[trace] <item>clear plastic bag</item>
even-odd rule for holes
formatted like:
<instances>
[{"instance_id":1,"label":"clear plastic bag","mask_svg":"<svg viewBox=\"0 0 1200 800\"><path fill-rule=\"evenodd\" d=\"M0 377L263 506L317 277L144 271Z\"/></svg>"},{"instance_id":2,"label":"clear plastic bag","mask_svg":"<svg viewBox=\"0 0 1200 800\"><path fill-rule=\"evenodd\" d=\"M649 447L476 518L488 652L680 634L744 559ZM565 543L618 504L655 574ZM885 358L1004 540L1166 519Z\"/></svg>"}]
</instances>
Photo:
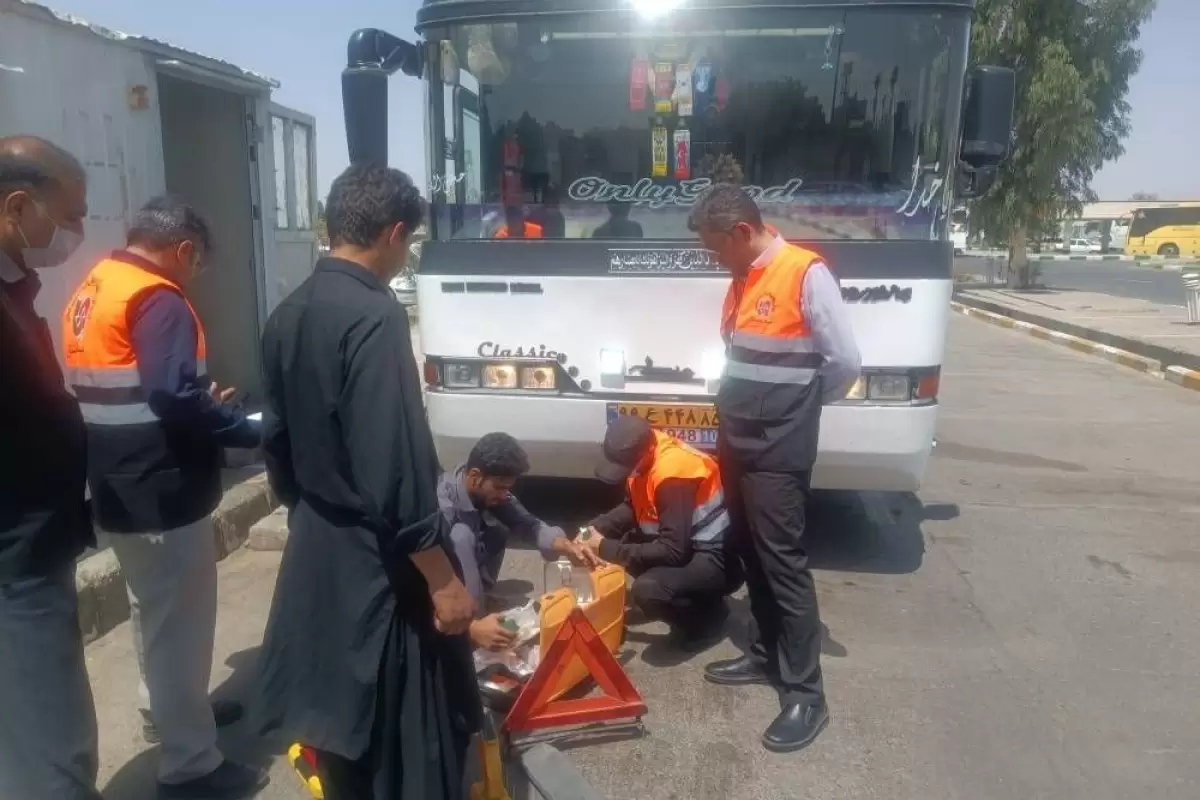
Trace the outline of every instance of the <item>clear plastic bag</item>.
<instances>
[{"instance_id":1,"label":"clear plastic bag","mask_svg":"<svg viewBox=\"0 0 1200 800\"><path fill-rule=\"evenodd\" d=\"M497 669L509 673L512 677L523 680L531 676L539 662L540 650L538 642L540 631L540 622L538 604L536 599L519 608L504 612L501 616L502 623L511 628L515 627L517 638L512 649L500 653L481 649L474 650L474 658L477 675L482 675Z\"/></svg>"}]
</instances>

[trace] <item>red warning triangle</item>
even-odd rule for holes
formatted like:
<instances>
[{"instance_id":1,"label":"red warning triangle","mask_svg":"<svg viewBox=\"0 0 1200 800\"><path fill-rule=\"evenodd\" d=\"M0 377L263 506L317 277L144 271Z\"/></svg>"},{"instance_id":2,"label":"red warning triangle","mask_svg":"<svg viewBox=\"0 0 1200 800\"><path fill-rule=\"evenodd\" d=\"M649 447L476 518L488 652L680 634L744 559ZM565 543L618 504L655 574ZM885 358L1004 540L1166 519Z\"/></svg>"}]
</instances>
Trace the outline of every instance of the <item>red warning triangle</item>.
<instances>
[{"instance_id":1,"label":"red warning triangle","mask_svg":"<svg viewBox=\"0 0 1200 800\"><path fill-rule=\"evenodd\" d=\"M515 732L640 718L646 711L645 703L619 663L581 610L575 607L571 612L506 717L503 727L509 732ZM571 662L572 656L578 657L604 696L578 699L551 701L559 676Z\"/></svg>"}]
</instances>

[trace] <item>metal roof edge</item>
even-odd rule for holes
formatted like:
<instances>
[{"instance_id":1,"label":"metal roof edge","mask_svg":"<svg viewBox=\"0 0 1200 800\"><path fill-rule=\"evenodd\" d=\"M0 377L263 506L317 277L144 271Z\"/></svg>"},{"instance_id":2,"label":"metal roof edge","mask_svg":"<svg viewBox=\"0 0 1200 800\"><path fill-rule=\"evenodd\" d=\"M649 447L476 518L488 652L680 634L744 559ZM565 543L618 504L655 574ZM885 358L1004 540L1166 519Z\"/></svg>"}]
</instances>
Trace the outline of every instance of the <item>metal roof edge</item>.
<instances>
[{"instance_id":1,"label":"metal roof edge","mask_svg":"<svg viewBox=\"0 0 1200 800\"><path fill-rule=\"evenodd\" d=\"M121 31L91 22L76 15L57 11L34 0L0 0L0 12L11 11L44 21L84 30L96 36L160 56L177 58L216 73L251 81L265 88L280 88L280 83L273 78L238 66L230 62L183 48L161 40Z\"/></svg>"}]
</instances>

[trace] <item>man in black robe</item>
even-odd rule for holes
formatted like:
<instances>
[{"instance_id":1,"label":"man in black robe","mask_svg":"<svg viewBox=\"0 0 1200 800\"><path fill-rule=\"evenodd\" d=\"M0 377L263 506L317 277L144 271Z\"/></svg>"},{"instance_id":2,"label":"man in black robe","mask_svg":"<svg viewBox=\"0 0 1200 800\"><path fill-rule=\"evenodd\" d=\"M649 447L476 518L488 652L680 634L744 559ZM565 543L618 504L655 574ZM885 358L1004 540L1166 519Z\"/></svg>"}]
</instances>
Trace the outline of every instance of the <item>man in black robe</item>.
<instances>
[{"instance_id":1,"label":"man in black robe","mask_svg":"<svg viewBox=\"0 0 1200 800\"><path fill-rule=\"evenodd\" d=\"M423 800L462 797L465 750L481 719L468 631L475 607L463 584L437 500L438 463L424 411L406 313L389 292L388 281L403 268L411 235L422 221L422 200L409 177L395 169L353 165L334 182L325 208L333 252L271 316L262 341L268 403L264 418L264 447L272 486L289 510L290 530L260 657L256 715L260 732L313 748L326 799Z\"/></svg>"}]
</instances>

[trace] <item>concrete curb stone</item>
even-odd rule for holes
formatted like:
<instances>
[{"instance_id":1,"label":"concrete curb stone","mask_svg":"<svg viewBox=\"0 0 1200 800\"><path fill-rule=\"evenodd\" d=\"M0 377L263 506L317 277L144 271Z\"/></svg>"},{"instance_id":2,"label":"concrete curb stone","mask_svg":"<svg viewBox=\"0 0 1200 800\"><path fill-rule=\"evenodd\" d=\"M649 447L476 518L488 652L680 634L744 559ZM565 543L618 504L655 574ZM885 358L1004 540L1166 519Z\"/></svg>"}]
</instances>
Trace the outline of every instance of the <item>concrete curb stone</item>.
<instances>
[{"instance_id":1,"label":"concrete curb stone","mask_svg":"<svg viewBox=\"0 0 1200 800\"><path fill-rule=\"evenodd\" d=\"M78 609L81 632L85 644L94 641L122 622L129 618L130 609L125 582L115 555L111 550L102 550L80 561L76 570L76 585L78 597Z\"/></svg>"},{"instance_id":2,"label":"concrete curb stone","mask_svg":"<svg viewBox=\"0 0 1200 800\"><path fill-rule=\"evenodd\" d=\"M1015 319L993 311L974 307L959 300L951 302L953 311L1002 327L1022 331L1033 337L1065 346L1082 353L1098 356L1117 364L1154 377L1162 378L1182 387L1200 391L1200 372L1182 366L1165 364L1160 360L1135 353L1054 329L1050 326L1056 324L1054 320L1044 319L1045 325L1036 324L1028 321Z\"/></svg>"},{"instance_id":3,"label":"concrete curb stone","mask_svg":"<svg viewBox=\"0 0 1200 800\"><path fill-rule=\"evenodd\" d=\"M1165 378L1169 381L1185 388L1200 391L1200 371L1188 369L1180 366L1172 365L1167 367L1165 374Z\"/></svg>"},{"instance_id":4,"label":"concrete curb stone","mask_svg":"<svg viewBox=\"0 0 1200 800\"><path fill-rule=\"evenodd\" d=\"M264 473L248 479L232 487L224 493L221 503L213 514L214 527L219 561L242 546L248 539L251 526L274 510L278 503L270 489L267 477Z\"/></svg>"},{"instance_id":5,"label":"concrete curb stone","mask_svg":"<svg viewBox=\"0 0 1200 800\"><path fill-rule=\"evenodd\" d=\"M102 636L129 618L129 605L125 584L118 561L111 550L103 550L80 561L75 570L81 632L86 644ZM218 561L222 560L244 544L248 538L251 526L274 509L278 502L270 489L266 476L262 474L230 487L225 493L219 506L213 513L214 533Z\"/></svg>"},{"instance_id":6,"label":"concrete curb stone","mask_svg":"<svg viewBox=\"0 0 1200 800\"><path fill-rule=\"evenodd\" d=\"M287 509L281 507L261 519L250 528L249 537L246 546L249 550L260 551L283 551L289 535Z\"/></svg>"}]
</instances>

